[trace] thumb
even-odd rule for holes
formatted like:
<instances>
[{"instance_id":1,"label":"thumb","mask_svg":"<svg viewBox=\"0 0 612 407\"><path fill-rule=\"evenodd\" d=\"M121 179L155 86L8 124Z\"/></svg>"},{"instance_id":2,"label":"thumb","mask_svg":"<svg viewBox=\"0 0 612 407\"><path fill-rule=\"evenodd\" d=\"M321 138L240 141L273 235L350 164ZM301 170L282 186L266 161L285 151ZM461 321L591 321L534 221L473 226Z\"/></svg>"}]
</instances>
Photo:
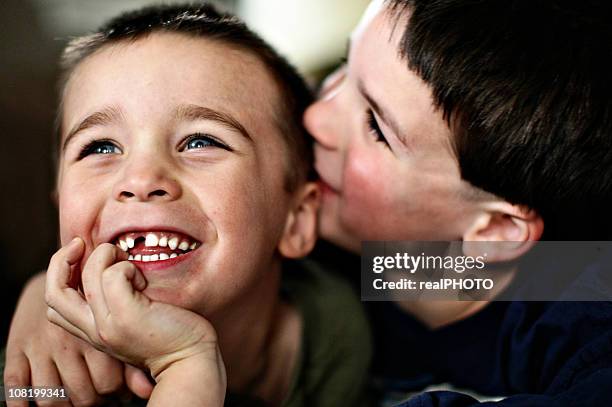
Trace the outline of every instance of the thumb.
<instances>
[{"instance_id":1,"label":"thumb","mask_svg":"<svg viewBox=\"0 0 612 407\"><path fill-rule=\"evenodd\" d=\"M153 385L148 378L145 372L131 365L125 363L124 375L126 383L128 387L134 394L142 399L148 399L151 394L153 389Z\"/></svg>"}]
</instances>

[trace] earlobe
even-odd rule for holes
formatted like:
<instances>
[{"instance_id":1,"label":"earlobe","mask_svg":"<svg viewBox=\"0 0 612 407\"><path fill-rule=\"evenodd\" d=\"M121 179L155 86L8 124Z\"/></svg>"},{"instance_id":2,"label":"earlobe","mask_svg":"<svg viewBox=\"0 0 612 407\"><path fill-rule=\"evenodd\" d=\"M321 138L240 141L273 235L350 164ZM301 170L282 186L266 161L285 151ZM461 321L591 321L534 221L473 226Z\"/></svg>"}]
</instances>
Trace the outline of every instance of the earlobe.
<instances>
[{"instance_id":1,"label":"earlobe","mask_svg":"<svg viewBox=\"0 0 612 407\"><path fill-rule=\"evenodd\" d=\"M542 218L533 210L521 205L515 205L502 201L485 203L482 211L476 218L472 225L463 236L464 244L463 250L466 255L480 255L486 245L487 256L489 261L510 261L518 258L530 250L535 243L542 235L544 227ZM468 242L478 242L472 246Z\"/></svg>"},{"instance_id":2,"label":"earlobe","mask_svg":"<svg viewBox=\"0 0 612 407\"><path fill-rule=\"evenodd\" d=\"M317 213L320 201L320 192L319 187L316 183L308 182L295 193L295 200L288 214L283 234L278 245L278 249L281 255L286 258L298 258L306 256L313 248L317 239Z\"/></svg>"}]
</instances>

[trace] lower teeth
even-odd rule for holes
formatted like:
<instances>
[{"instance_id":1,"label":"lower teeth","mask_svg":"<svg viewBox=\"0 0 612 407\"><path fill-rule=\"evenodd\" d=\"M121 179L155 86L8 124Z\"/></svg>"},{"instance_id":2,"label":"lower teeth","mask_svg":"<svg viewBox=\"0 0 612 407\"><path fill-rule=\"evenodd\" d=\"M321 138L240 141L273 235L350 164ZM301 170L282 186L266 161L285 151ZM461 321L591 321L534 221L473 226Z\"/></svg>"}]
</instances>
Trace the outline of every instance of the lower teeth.
<instances>
[{"instance_id":1,"label":"lower teeth","mask_svg":"<svg viewBox=\"0 0 612 407\"><path fill-rule=\"evenodd\" d=\"M152 261L162 261L178 257L183 255L185 253L172 253L169 255L165 253L158 254L146 255L139 255L141 254L134 255L130 254L128 257L128 260L133 261L151 262Z\"/></svg>"}]
</instances>

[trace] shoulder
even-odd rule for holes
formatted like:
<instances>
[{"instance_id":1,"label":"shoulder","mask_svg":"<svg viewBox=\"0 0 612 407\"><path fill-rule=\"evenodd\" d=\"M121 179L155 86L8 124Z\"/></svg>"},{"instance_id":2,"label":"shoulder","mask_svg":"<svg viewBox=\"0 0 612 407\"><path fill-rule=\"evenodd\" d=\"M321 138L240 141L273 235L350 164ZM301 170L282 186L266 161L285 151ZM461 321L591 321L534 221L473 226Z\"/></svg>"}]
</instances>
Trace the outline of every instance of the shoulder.
<instances>
[{"instance_id":1,"label":"shoulder","mask_svg":"<svg viewBox=\"0 0 612 407\"><path fill-rule=\"evenodd\" d=\"M522 391L558 393L578 383L585 377L598 370L612 367L612 302L590 302L562 301L545 303L533 302L512 302L509 307L499 331L500 347L507 349L508 375L506 381ZM525 381L524 372L531 372L531 380Z\"/></svg>"},{"instance_id":2,"label":"shoulder","mask_svg":"<svg viewBox=\"0 0 612 407\"><path fill-rule=\"evenodd\" d=\"M358 347L368 351L370 346L369 325L366 318L363 306L354 290L345 279L324 268L320 263L307 259L296 262L292 262L290 268L284 269L283 288L287 297L298 309L303 318L305 337L312 345L316 345L315 353L336 352ZM360 340L355 337L348 337L345 335L359 335Z\"/></svg>"},{"instance_id":3,"label":"shoulder","mask_svg":"<svg viewBox=\"0 0 612 407\"><path fill-rule=\"evenodd\" d=\"M301 361L297 378L294 382L294 393L300 393L303 405L331 406L356 403L362 394L367 376L371 355L371 346L370 331L363 307L352 287L342 278L325 269L322 265L311 260L302 260L288 263L283 271L283 289L286 297L298 310L302 318L303 326ZM285 405L300 405L289 403Z\"/></svg>"}]
</instances>

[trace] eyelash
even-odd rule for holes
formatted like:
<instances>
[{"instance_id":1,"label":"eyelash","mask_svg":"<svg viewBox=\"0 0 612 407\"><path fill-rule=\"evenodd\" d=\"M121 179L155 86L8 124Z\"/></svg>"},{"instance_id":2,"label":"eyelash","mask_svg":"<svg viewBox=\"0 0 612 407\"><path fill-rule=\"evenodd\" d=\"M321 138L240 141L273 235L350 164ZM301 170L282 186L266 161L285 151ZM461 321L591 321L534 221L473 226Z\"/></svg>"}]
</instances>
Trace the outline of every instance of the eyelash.
<instances>
[{"instance_id":1,"label":"eyelash","mask_svg":"<svg viewBox=\"0 0 612 407\"><path fill-rule=\"evenodd\" d=\"M94 153L96 149L105 146L110 145L119 150L119 147L114 144L109 140L104 139L100 140L93 140L84 145L81 149L78 158L80 160ZM111 153L95 153L98 154L113 154Z\"/></svg>"},{"instance_id":2,"label":"eyelash","mask_svg":"<svg viewBox=\"0 0 612 407\"><path fill-rule=\"evenodd\" d=\"M207 146L198 148L215 147L229 151L233 151L230 147L211 136L203 133L196 133L186 137L180 144L180 152L184 151L190 142L199 139L205 140L210 144ZM103 139L99 140L93 140L84 145L81 149L78 158L79 161L92 154L114 154L109 152L104 153L100 152L95 152L96 149L106 146L111 146L120 151L122 150L110 140Z\"/></svg>"},{"instance_id":3,"label":"eyelash","mask_svg":"<svg viewBox=\"0 0 612 407\"><path fill-rule=\"evenodd\" d=\"M195 133L186 137L180 144L181 147L179 149L180 152L185 151L185 150L189 143L195 140L200 139L205 140L210 143L208 147L215 147L223 149L227 151L233 151L233 149L210 135L202 133ZM205 148L204 146L199 148Z\"/></svg>"},{"instance_id":4,"label":"eyelash","mask_svg":"<svg viewBox=\"0 0 612 407\"><path fill-rule=\"evenodd\" d=\"M386 147L389 147L389 143L382 132L380 128L372 110L368 109L367 111L368 125L371 133L376 136L376 141L384 143Z\"/></svg>"}]
</instances>

